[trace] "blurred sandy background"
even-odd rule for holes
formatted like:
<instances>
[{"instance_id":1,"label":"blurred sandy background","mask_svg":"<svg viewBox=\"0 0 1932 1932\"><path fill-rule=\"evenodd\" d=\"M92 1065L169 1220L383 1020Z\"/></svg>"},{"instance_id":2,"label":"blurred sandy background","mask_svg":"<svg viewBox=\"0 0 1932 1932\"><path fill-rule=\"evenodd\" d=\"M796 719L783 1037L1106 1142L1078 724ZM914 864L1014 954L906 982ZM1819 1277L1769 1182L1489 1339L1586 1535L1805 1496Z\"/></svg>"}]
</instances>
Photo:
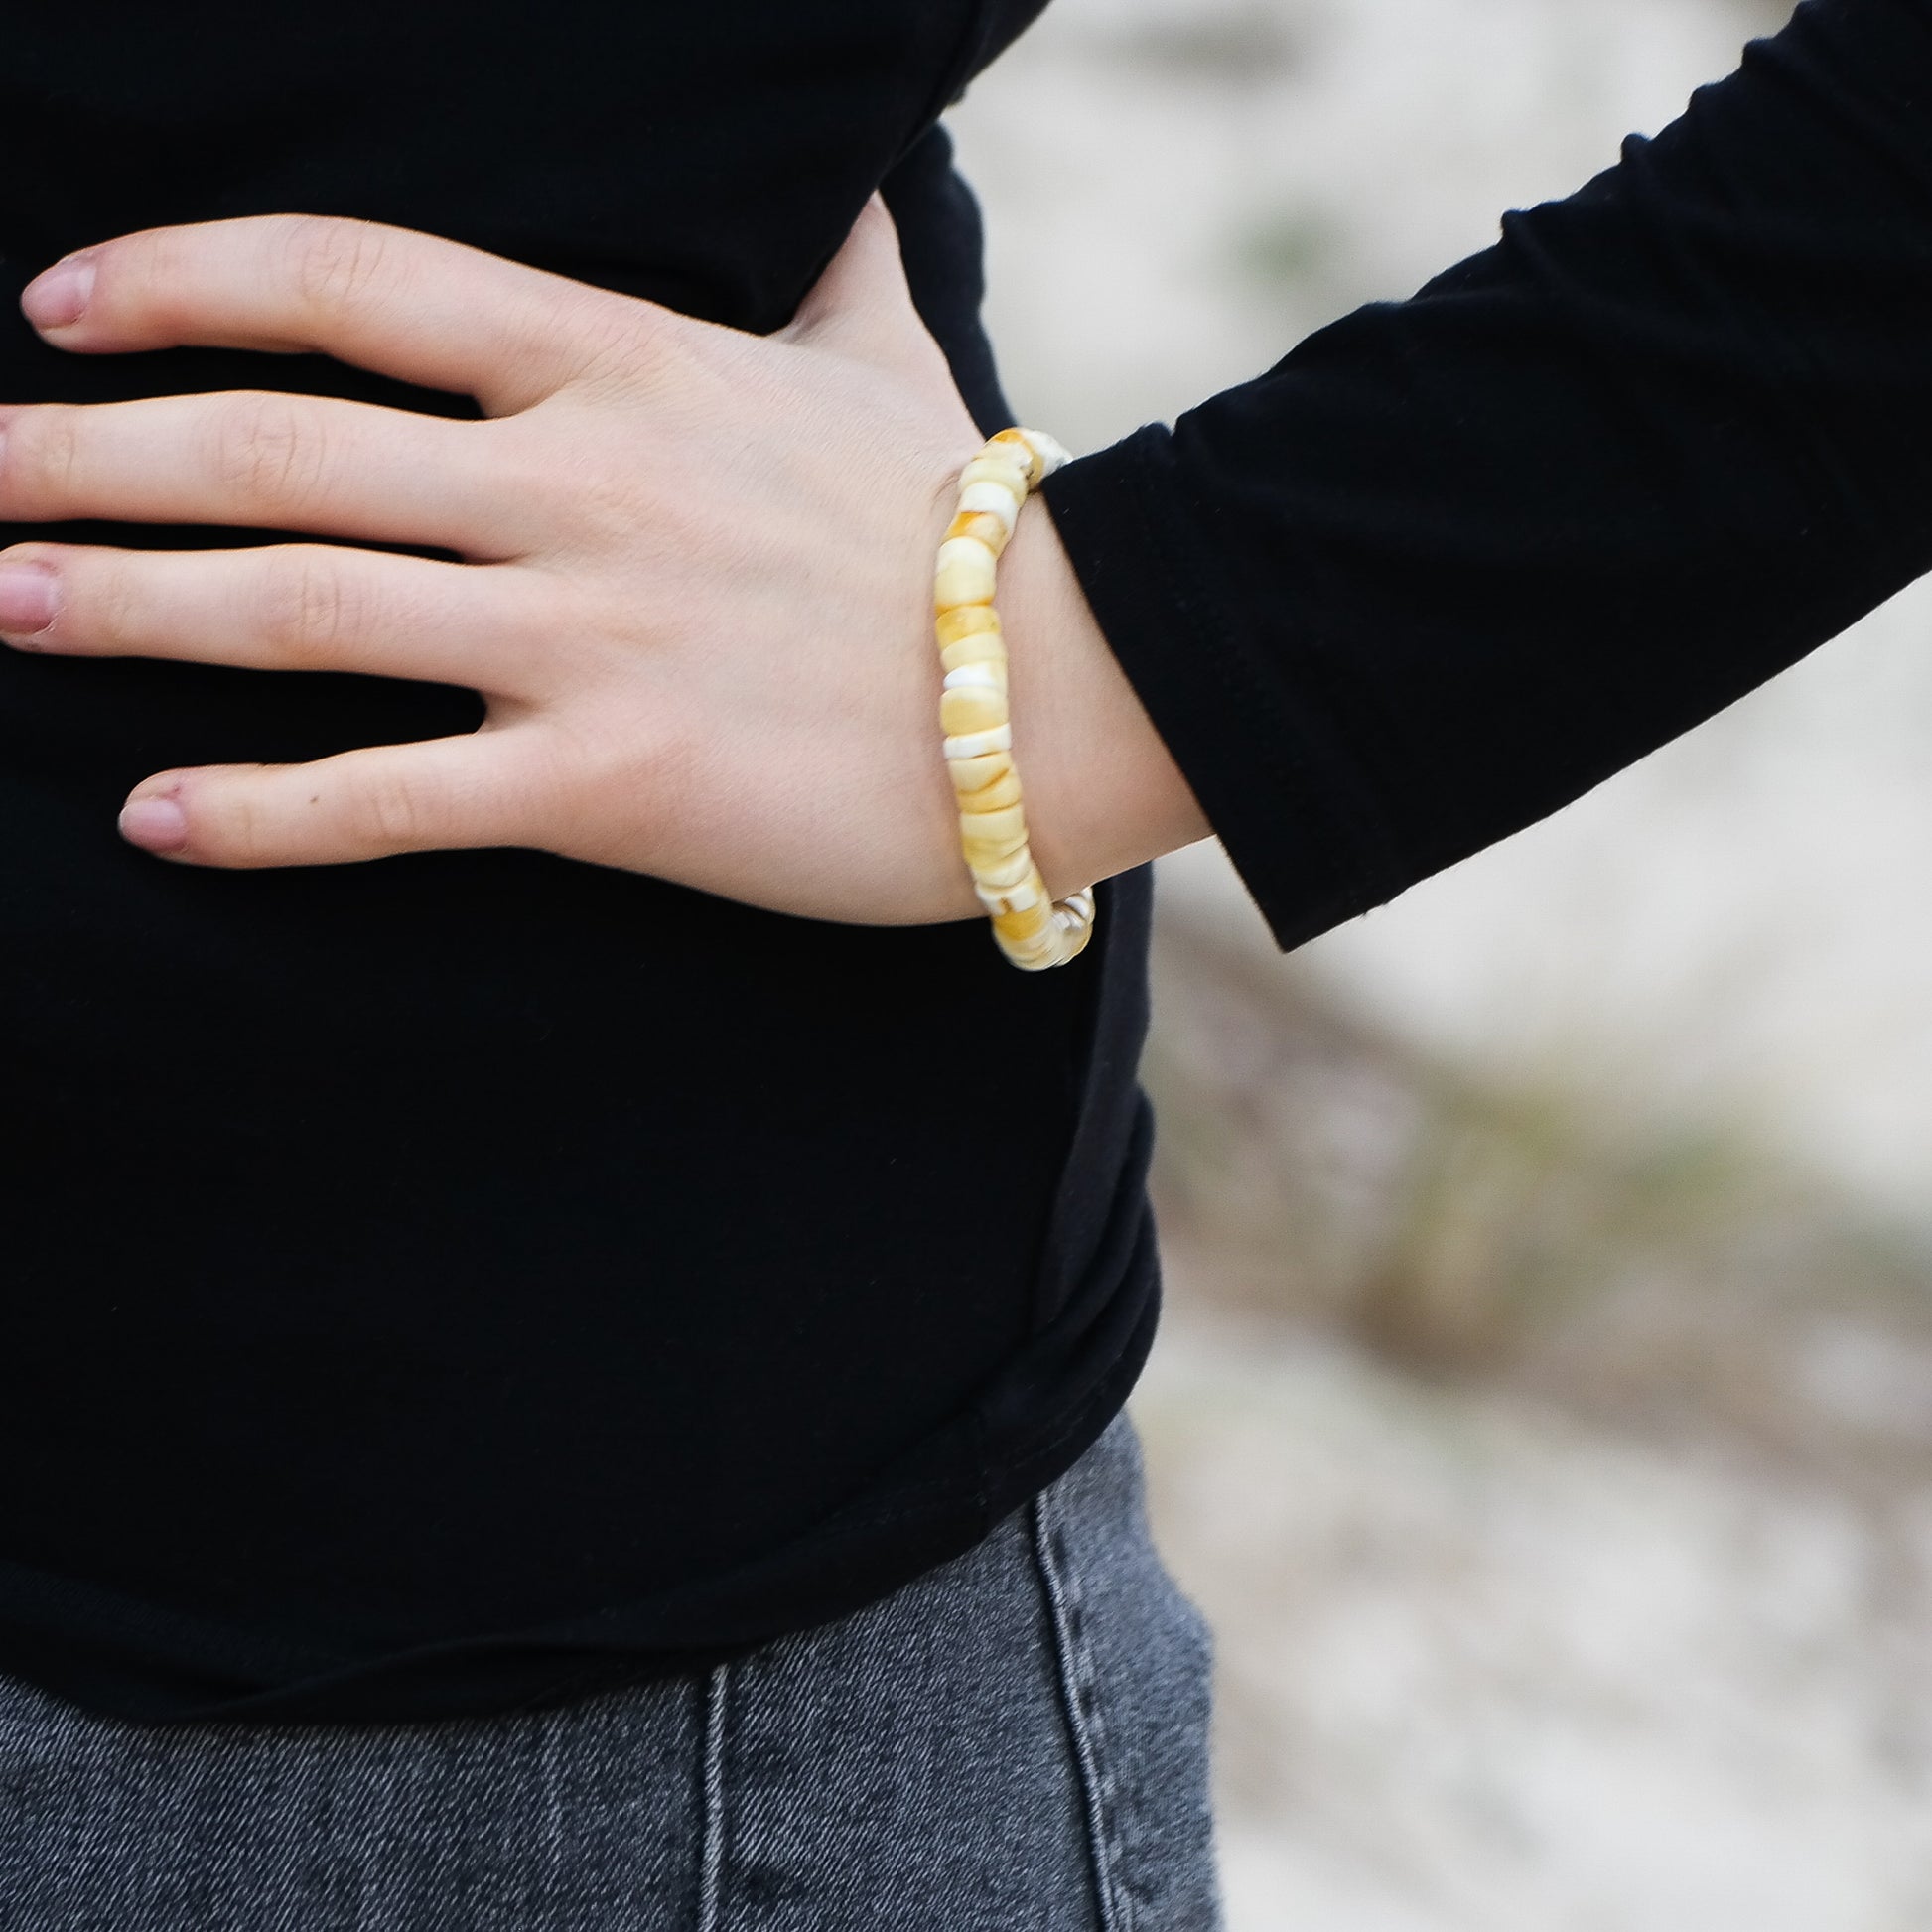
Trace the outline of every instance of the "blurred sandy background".
<instances>
[{"instance_id":1,"label":"blurred sandy background","mask_svg":"<svg viewBox=\"0 0 1932 1932\"><path fill-rule=\"evenodd\" d=\"M1170 1278L1168 1328L1137 1403L1169 1561L1218 1627L1223 1859L1233 1932L1918 1932L1932 1925L1932 585L1920 585L1775 684L1563 813L1285 961L1214 851L1166 865L1151 1077L1163 1121L1158 1192ZM1089 449L1265 368L1303 335L1364 300L1398 296L1493 238L1498 211L1574 189L1784 18L1772 0L1062 0L952 115L963 161L989 210L994 335L1021 414Z\"/></svg>"}]
</instances>

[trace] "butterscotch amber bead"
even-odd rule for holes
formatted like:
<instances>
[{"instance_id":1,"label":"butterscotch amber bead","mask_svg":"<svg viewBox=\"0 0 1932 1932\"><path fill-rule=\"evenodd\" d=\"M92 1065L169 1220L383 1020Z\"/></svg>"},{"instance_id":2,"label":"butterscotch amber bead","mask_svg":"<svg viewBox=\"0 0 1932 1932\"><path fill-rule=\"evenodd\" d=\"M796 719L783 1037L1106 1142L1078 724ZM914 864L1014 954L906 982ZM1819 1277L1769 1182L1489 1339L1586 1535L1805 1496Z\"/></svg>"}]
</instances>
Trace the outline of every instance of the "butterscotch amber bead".
<instances>
[{"instance_id":1,"label":"butterscotch amber bead","mask_svg":"<svg viewBox=\"0 0 1932 1932\"><path fill-rule=\"evenodd\" d=\"M1005 773L996 777L987 785L960 794L960 808L981 815L1021 804L1022 792L1018 773L1010 767Z\"/></svg>"},{"instance_id":2,"label":"butterscotch amber bead","mask_svg":"<svg viewBox=\"0 0 1932 1932\"><path fill-rule=\"evenodd\" d=\"M1015 427L997 432L989 441L988 452L1010 452L1014 458L1024 466L1029 486L1033 486L1040 481L1043 471L1041 456L1023 431Z\"/></svg>"},{"instance_id":3,"label":"butterscotch amber bead","mask_svg":"<svg viewBox=\"0 0 1932 1932\"><path fill-rule=\"evenodd\" d=\"M940 648L948 647L972 635L983 633L999 634L1002 628L1000 619L989 603L955 607L938 613L935 619L935 631Z\"/></svg>"},{"instance_id":4,"label":"butterscotch amber bead","mask_svg":"<svg viewBox=\"0 0 1932 1932\"><path fill-rule=\"evenodd\" d=\"M1009 861L1024 856L1030 866L1032 861L1026 836L1023 832L1009 839L996 842L982 842L963 838L962 843L967 865L974 878L981 881L1005 871Z\"/></svg>"},{"instance_id":5,"label":"butterscotch amber bead","mask_svg":"<svg viewBox=\"0 0 1932 1932\"><path fill-rule=\"evenodd\" d=\"M1023 808L1019 803L979 810L979 799L985 794L974 794L959 800L962 836L985 843L1024 838L1026 829Z\"/></svg>"},{"instance_id":6,"label":"butterscotch amber bead","mask_svg":"<svg viewBox=\"0 0 1932 1932\"><path fill-rule=\"evenodd\" d=\"M998 751L971 758L965 758L949 760L948 767L956 789L963 795L974 792L1003 778L1014 774L1015 766L1009 751Z\"/></svg>"},{"instance_id":7,"label":"butterscotch amber bead","mask_svg":"<svg viewBox=\"0 0 1932 1932\"><path fill-rule=\"evenodd\" d=\"M942 691L940 715L942 729L948 736L964 736L994 729L1009 722L1005 691L982 687L968 686Z\"/></svg>"},{"instance_id":8,"label":"butterscotch amber bead","mask_svg":"<svg viewBox=\"0 0 1932 1932\"><path fill-rule=\"evenodd\" d=\"M1016 910L996 917L994 923L997 931L1002 938L1022 943L1035 938L1049 928L1051 921L1051 906L1042 897L1036 903L1023 910Z\"/></svg>"},{"instance_id":9,"label":"butterscotch amber bead","mask_svg":"<svg viewBox=\"0 0 1932 1932\"><path fill-rule=\"evenodd\" d=\"M985 545L997 559L1003 552L1012 528L1004 519L995 515L961 510L945 532L946 540L970 539Z\"/></svg>"},{"instance_id":10,"label":"butterscotch amber bead","mask_svg":"<svg viewBox=\"0 0 1932 1932\"><path fill-rule=\"evenodd\" d=\"M974 664L994 664L1006 666L1008 655L1003 638L998 631L980 631L944 646L939 654L942 670L948 674L957 669Z\"/></svg>"}]
</instances>

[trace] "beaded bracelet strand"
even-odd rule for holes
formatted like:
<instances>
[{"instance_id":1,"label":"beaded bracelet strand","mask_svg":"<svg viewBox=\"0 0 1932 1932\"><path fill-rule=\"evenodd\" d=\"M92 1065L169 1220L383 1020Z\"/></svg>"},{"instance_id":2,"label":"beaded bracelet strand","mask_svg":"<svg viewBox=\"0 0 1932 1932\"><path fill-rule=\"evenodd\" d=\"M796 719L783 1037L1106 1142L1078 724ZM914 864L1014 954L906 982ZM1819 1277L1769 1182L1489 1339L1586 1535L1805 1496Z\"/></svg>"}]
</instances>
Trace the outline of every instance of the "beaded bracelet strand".
<instances>
[{"instance_id":1,"label":"beaded bracelet strand","mask_svg":"<svg viewBox=\"0 0 1932 1932\"><path fill-rule=\"evenodd\" d=\"M944 678L940 709L944 753L958 801L963 850L980 900L990 914L996 940L1010 962L1024 970L1036 971L1068 962L1084 948L1091 934L1095 901L1091 886L1053 903L1029 848L1008 706L1007 650L995 609L996 567L1030 490L1069 457L1062 445L1040 432L1011 427L996 434L962 472L955 515L938 550L935 578L935 626Z\"/></svg>"}]
</instances>

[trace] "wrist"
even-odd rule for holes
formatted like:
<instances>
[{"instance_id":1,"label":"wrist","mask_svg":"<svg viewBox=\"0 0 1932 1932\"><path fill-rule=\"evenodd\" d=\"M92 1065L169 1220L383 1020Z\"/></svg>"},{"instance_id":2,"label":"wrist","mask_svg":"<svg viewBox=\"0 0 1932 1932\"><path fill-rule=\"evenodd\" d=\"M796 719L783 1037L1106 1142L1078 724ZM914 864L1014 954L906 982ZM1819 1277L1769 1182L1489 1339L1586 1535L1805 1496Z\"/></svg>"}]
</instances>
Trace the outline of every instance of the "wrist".
<instances>
[{"instance_id":1,"label":"wrist","mask_svg":"<svg viewBox=\"0 0 1932 1932\"><path fill-rule=\"evenodd\" d=\"M1209 836L1209 823L1107 643L1043 500L1028 504L1001 561L999 603L1008 644L1016 763L1025 782L1029 832L1035 857L1052 895L1059 896Z\"/></svg>"}]
</instances>

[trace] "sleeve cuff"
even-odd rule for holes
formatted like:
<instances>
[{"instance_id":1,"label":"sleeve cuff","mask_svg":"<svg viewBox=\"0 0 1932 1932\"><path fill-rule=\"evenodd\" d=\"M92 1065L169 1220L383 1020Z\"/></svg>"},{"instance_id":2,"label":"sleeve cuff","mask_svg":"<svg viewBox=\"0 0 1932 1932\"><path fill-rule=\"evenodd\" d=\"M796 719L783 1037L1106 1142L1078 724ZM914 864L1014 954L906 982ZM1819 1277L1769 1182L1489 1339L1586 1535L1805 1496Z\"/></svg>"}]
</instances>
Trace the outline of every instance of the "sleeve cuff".
<instances>
[{"instance_id":1,"label":"sleeve cuff","mask_svg":"<svg viewBox=\"0 0 1932 1932\"><path fill-rule=\"evenodd\" d=\"M1071 563L1116 658L1284 951L1393 897L1404 882L1360 772L1318 721L1318 708L1298 693L1289 653L1263 647L1231 620L1201 563L1189 525L1193 515L1168 428L1156 424L1059 470L1041 488Z\"/></svg>"}]
</instances>

